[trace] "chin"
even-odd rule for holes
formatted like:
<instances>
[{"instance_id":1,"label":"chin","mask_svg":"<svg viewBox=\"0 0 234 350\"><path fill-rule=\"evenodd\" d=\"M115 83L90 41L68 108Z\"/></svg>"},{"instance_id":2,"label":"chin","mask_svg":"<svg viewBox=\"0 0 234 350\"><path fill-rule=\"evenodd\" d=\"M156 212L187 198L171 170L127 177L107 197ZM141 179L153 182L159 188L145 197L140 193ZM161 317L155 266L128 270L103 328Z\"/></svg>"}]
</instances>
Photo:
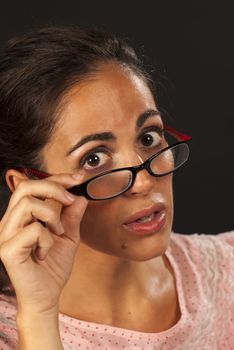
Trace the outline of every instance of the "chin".
<instances>
[{"instance_id":1,"label":"chin","mask_svg":"<svg viewBox=\"0 0 234 350\"><path fill-rule=\"evenodd\" d=\"M129 240L122 243L120 247L120 251L118 255L127 259L135 261L145 261L150 260L163 255L166 251L170 243L171 230L164 229L158 232L142 237L142 236L136 240Z\"/></svg>"}]
</instances>

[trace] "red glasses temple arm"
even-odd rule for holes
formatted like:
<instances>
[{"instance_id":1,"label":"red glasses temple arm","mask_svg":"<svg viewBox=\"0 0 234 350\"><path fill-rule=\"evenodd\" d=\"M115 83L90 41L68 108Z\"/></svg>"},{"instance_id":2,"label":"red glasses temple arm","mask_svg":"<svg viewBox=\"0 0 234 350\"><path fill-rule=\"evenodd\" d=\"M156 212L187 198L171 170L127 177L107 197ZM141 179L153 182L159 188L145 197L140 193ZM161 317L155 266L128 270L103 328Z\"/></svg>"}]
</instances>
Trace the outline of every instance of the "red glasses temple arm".
<instances>
[{"instance_id":1,"label":"red glasses temple arm","mask_svg":"<svg viewBox=\"0 0 234 350\"><path fill-rule=\"evenodd\" d=\"M164 130L168 132L168 133L176 138L180 141L187 141L192 139L192 137L184 134L180 132L168 125L164 124ZM43 172L42 171L30 168L20 168L19 170L23 172L27 175L31 176L35 176L40 179L42 179L51 176L50 174Z\"/></svg>"},{"instance_id":2,"label":"red glasses temple arm","mask_svg":"<svg viewBox=\"0 0 234 350\"><path fill-rule=\"evenodd\" d=\"M31 176L35 176L40 179L43 179L48 177L52 175L38 170L30 168L20 168L19 170L26 174L26 175Z\"/></svg>"},{"instance_id":3,"label":"red glasses temple arm","mask_svg":"<svg viewBox=\"0 0 234 350\"><path fill-rule=\"evenodd\" d=\"M184 134L178 131L170 126L166 124L164 124L164 129L170 134L176 138L180 141L187 141L192 139L192 137Z\"/></svg>"}]
</instances>

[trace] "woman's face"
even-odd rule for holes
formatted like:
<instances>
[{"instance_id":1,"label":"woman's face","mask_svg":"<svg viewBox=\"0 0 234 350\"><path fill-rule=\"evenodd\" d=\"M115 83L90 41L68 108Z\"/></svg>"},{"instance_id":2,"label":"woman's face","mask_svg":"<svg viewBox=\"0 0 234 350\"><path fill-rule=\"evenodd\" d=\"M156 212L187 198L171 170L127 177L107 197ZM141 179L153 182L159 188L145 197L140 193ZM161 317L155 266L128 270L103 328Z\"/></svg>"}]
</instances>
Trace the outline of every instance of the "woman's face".
<instances>
[{"instance_id":1,"label":"woman's face","mask_svg":"<svg viewBox=\"0 0 234 350\"><path fill-rule=\"evenodd\" d=\"M140 115L148 110L157 110L153 96L144 81L133 72L122 68L118 64L110 63L101 65L99 71L92 77L72 88L68 94L56 129L49 144L43 150L44 163L47 171L52 174L59 173L83 173L86 180L104 171L116 168L138 165L155 153L159 135L153 130L143 131L147 127L163 126L160 115L155 115L148 118L141 127L136 127L137 121ZM142 170L137 175L134 185L126 192L112 199L100 201L89 201L87 208L81 223L81 245L85 245L89 249L115 256L138 261L147 260L162 255L165 251L169 243L173 217L172 174L160 178L152 177L146 170ZM156 203L163 203L166 208L166 220L164 226L157 232L148 235L140 236L127 231L123 225L128 217L146 208L152 207ZM114 139L104 140L93 140L85 143L68 155L69 150L82 139L88 135L104 132L113 134ZM147 136L143 136L148 134L150 142L146 142Z\"/></svg>"}]
</instances>

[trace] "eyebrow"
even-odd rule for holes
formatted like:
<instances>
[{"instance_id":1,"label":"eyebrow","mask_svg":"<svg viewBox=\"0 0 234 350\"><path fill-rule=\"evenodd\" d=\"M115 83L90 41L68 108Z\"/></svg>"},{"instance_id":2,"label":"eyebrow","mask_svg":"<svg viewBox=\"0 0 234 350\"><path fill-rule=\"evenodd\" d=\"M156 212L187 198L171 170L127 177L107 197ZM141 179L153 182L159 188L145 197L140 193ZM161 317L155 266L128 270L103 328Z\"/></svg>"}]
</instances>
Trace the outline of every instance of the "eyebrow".
<instances>
[{"instance_id":1,"label":"eyebrow","mask_svg":"<svg viewBox=\"0 0 234 350\"><path fill-rule=\"evenodd\" d=\"M116 141L116 137L112 132L106 131L108 132L97 133L88 135L84 137L75 144L67 151L66 156L67 157L68 156L76 150L86 143L99 140L102 141ZM139 115L136 122L136 130L137 130L142 127L146 120L152 117L158 116L162 116L158 110L150 109L149 109Z\"/></svg>"}]
</instances>

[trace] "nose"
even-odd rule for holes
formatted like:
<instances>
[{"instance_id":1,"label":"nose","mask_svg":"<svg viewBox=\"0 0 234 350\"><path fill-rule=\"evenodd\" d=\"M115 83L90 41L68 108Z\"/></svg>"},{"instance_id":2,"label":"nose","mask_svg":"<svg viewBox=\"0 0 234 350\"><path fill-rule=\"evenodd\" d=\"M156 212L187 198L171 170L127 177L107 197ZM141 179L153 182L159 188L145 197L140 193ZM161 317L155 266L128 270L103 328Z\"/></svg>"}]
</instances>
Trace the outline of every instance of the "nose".
<instances>
[{"instance_id":1,"label":"nose","mask_svg":"<svg viewBox=\"0 0 234 350\"><path fill-rule=\"evenodd\" d=\"M137 174L134 182L128 191L127 191L123 194L127 197L130 197L134 195L134 196L138 195L139 196L143 196L147 195L151 192L155 185L155 181L157 181L159 180L155 177L149 174L149 172L145 169L141 169Z\"/></svg>"}]
</instances>

